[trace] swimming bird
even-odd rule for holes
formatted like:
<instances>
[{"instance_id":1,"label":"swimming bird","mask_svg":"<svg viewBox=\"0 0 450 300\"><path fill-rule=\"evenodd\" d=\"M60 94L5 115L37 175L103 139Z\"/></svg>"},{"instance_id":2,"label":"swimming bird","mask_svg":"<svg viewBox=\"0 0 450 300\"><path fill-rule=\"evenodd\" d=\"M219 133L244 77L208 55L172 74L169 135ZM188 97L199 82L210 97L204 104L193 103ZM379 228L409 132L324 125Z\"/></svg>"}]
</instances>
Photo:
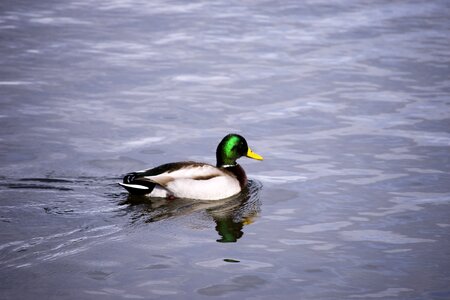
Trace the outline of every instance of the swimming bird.
<instances>
[{"instance_id":1,"label":"swimming bird","mask_svg":"<svg viewBox=\"0 0 450 300\"><path fill-rule=\"evenodd\" d=\"M209 164L190 161L169 163L153 168L126 174L123 179L123 183L118 183L132 194L146 195L150 197L175 198L185 198L203 200L218 200L228 198L241 192L247 186L247 178L244 169L235 161L239 158L243 156L258 160L263 160L263 157L253 152L249 147L245 138L237 134L228 134L221 141L217 147L216 154L217 161L215 166Z\"/></svg>"}]
</instances>

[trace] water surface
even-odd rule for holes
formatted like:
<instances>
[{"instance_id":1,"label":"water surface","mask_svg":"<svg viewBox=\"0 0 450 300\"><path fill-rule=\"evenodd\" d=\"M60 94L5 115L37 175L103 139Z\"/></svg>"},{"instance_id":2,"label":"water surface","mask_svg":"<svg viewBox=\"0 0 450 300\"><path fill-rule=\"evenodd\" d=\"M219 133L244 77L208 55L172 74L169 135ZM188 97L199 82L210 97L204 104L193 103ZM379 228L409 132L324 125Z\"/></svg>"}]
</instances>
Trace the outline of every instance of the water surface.
<instances>
[{"instance_id":1,"label":"water surface","mask_svg":"<svg viewBox=\"0 0 450 300\"><path fill-rule=\"evenodd\" d=\"M1 299L210 299L239 297L245 299L450 299L450 79L450 7L447 1L220 1L213 2L102 0L71 0L67 1L3 1L0 5L0 288ZM116 183L124 173L172 161L193 160L214 163L216 144L229 132L244 134L253 150L265 157L263 162L240 159L251 180L247 193L229 201L199 203L187 200L150 202L130 197Z\"/></svg>"}]
</instances>

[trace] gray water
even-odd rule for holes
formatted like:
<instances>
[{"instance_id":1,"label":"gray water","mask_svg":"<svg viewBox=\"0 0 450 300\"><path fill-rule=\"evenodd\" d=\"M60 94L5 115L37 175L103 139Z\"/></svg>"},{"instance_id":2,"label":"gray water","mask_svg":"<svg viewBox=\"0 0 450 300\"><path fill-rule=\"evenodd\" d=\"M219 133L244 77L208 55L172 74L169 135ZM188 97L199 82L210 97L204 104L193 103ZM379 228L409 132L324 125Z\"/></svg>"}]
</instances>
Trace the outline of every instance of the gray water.
<instances>
[{"instance_id":1,"label":"gray water","mask_svg":"<svg viewBox=\"0 0 450 300\"><path fill-rule=\"evenodd\" d=\"M450 299L450 5L448 1L147 1L116 0L2 1L0 5L0 299L265 299ZM239 161L251 179L248 192L232 200L215 202L157 201L131 197L116 184L125 173L173 161L191 160L215 163L215 148L222 137L231 131L244 135L252 149L266 158L262 163L244 158Z\"/></svg>"}]
</instances>

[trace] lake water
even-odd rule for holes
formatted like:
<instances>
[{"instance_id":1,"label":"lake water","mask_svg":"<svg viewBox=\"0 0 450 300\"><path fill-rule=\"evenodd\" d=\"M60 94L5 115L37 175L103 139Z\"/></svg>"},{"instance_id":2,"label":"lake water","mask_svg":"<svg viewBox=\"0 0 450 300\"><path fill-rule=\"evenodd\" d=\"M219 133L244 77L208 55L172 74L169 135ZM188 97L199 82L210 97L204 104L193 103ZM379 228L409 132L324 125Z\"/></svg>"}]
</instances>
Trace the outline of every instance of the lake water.
<instances>
[{"instance_id":1,"label":"lake water","mask_svg":"<svg viewBox=\"0 0 450 300\"><path fill-rule=\"evenodd\" d=\"M450 299L450 6L448 1L176 1L112 0L20 1L2 0L0 12L0 299ZM240 159L251 181L247 193L233 199L211 203L183 200L154 202L130 196L116 184L125 173L173 161L191 160L215 163L216 144L230 131L244 135L254 151L264 156L264 162Z\"/></svg>"}]
</instances>

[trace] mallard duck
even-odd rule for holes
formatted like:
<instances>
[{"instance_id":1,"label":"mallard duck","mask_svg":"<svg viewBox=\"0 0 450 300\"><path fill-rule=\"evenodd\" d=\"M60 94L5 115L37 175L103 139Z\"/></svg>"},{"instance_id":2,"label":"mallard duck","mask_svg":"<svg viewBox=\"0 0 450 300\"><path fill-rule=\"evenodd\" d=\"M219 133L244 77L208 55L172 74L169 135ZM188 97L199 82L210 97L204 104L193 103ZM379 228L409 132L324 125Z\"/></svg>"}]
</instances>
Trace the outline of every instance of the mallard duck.
<instances>
[{"instance_id":1,"label":"mallard duck","mask_svg":"<svg viewBox=\"0 0 450 300\"><path fill-rule=\"evenodd\" d=\"M263 160L263 157L255 153L249 148L246 140L241 135L235 134L227 134L217 146L216 155L217 162L215 166L209 164L189 161L164 164L154 168L130 173L126 174L123 179L123 183L118 183L132 194L148 195L150 197L177 198L186 198L204 200L218 200L227 198L237 194L247 185L247 178L244 170L240 165L236 163L237 159L243 156L258 160Z\"/></svg>"}]
</instances>

